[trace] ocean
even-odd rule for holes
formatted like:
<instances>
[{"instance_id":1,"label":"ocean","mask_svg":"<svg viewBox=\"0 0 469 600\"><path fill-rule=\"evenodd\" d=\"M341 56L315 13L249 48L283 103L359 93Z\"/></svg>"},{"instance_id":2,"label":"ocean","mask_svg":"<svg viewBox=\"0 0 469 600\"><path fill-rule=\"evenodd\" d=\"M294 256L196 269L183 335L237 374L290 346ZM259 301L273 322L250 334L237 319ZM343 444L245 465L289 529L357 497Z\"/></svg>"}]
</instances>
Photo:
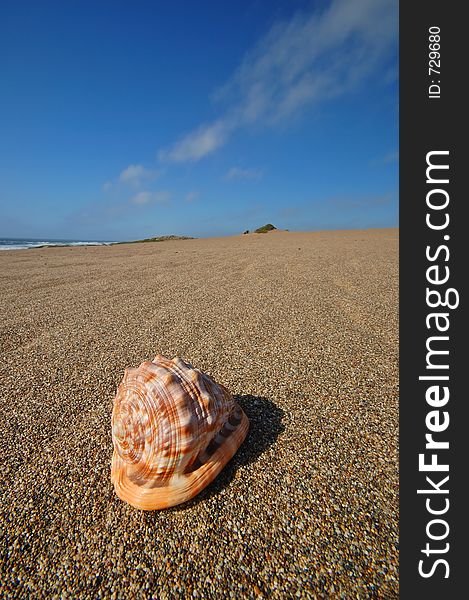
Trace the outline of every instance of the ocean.
<instances>
[{"instance_id":1,"label":"ocean","mask_svg":"<svg viewBox=\"0 0 469 600\"><path fill-rule=\"evenodd\" d=\"M50 239L42 238L44 239L21 238L0 238L0 250L13 250L35 248L42 246L69 246L104 245L108 245L114 243L113 241L100 241L80 240Z\"/></svg>"}]
</instances>

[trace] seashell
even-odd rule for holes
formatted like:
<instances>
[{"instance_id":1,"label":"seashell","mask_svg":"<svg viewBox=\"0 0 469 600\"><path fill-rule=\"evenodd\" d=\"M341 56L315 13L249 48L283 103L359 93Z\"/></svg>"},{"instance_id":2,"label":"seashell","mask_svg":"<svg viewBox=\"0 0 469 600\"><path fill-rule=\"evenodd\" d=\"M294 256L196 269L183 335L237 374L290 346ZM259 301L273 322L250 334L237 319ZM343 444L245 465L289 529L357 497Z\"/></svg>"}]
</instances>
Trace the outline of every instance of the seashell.
<instances>
[{"instance_id":1,"label":"seashell","mask_svg":"<svg viewBox=\"0 0 469 600\"><path fill-rule=\"evenodd\" d=\"M112 416L112 436L114 449L112 461L111 479L118 497L139 509L149 510L165 508L185 502L195 496L211 482L234 455L245 438L249 427L248 418L227 389L199 370L177 357L171 360L158 354L152 362L143 362L137 369L126 369L123 380L117 389Z\"/></svg>"}]
</instances>

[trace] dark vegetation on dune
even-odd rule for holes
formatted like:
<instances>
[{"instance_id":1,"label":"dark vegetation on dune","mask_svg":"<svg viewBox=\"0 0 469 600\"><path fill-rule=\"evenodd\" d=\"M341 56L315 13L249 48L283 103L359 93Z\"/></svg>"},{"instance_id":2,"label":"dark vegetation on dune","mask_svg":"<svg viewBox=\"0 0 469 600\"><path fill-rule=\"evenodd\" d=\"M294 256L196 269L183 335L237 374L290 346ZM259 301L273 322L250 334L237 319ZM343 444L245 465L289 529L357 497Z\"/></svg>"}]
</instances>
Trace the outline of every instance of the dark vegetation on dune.
<instances>
[{"instance_id":1,"label":"dark vegetation on dune","mask_svg":"<svg viewBox=\"0 0 469 600\"><path fill-rule=\"evenodd\" d=\"M149 238L138 240L119 242L117 244L140 243L149 242L159 242L175 240L181 240L194 239L196 238L185 236L168 235L166 236L161 236Z\"/></svg>"},{"instance_id":2,"label":"dark vegetation on dune","mask_svg":"<svg viewBox=\"0 0 469 600\"><path fill-rule=\"evenodd\" d=\"M255 230L255 233L266 233L272 230L278 229L275 226L269 223Z\"/></svg>"}]
</instances>

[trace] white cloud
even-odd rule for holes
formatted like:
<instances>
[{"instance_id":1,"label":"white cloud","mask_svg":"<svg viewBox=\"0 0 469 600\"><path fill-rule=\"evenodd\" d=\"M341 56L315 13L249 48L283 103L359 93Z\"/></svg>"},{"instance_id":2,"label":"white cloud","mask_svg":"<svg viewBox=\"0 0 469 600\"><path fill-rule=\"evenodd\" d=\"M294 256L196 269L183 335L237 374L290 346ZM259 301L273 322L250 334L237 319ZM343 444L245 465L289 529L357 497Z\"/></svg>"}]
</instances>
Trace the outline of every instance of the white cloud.
<instances>
[{"instance_id":1,"label":"white cloud","mask_svg":"<svg viewBox=\"0 0 469 600\"><path fill-rule=\"evenodd\" d=\"M374 73L380 75L383 65L389 70L386 60L397 43L398 3L394 0L333 0L326 9L308 14L303 12L295 14L291 20L277 23L246 56L232 77L214 96L220 102L225 104L225 110L215 122L203 124L189 133L167 150L160 151L159 158L171 162L197 161L223 146L235 130L254 125L273 126L298 113L306 107L350 92Z\"/></svg>"},{"instance_id":2,"label":"white cloud","mask_svg":"<svg viewBox=\"0 0 469 600\"><path fill-rule=\"evenodd\" d=\"M160 177L164 173L164 169L152 170L144 167L138 164L132 164L123 169L115 181L106 181L102 186L103 192L108 192L111 190L119 194L119 190L128 185L134 188L138 188L145 182L152 181Z\"/></svg>"},{"instance_id":3,"label":"white cloud","mask_svg":"<svg viewBox=\"0 0 469 600\"><path fill-rule=\"evenodd\" d=\"M208 125L203 125L182 139L169 150L164 150L159 152L159 158L164 161L175 162L196 161L215 150L224 144L230 132L231 126L228 119Z\"/></svg>"},{"instance_id":4,"label":"white cloud","mask_svg":"<svg viewBox=\"0 0 469 600\"><path fill-rule=\"evenodd\" d=\"M224 179L227 180L233 180L240 179L253 180L257 180L261 179L263 175L263 171L260 169L246 169L235 167L233 167L225 174Z\"/></svg>"},{"instance_id":5,"label":"white cloud","mask_svg":"<svg viewBox=\"0 0 469 600\"><path fill-rule=\"evenodd\" d=\"M131 198L130 203L141 206L145 205L149 205L159 203L167 203L170 199L170 193L166 191L153 192L145 191L141 191Z\"/></svg>"},{"instance_id":6,"label":"white cloud","mask_svg":"<svg viewBox=\"0 0 469 600\"><path fill-rule=\"evenodd\" d=\"M143 179L150 179L155 176L155 172L144 168L142 165L135 165L131 164L119 174L119 181L125 183L129 183L139 185Z\"/></svg>"}]
</instances>

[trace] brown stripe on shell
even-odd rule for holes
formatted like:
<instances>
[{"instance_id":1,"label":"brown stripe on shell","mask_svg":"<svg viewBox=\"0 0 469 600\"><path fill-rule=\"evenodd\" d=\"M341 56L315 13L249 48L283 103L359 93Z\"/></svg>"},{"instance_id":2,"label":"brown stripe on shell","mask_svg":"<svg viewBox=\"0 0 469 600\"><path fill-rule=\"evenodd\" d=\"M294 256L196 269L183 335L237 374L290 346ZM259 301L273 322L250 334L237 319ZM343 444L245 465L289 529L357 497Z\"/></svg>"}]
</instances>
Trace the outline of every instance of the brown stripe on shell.
<instances>
[{"instance_id":1,"label":"brown stripe on shell","mask_svg":"<svg viewBox=\"0 0 469 600\"><path fill-rule=\"evenodd\" d=\"M233 412L233 413L230 417L229 416L228 423L234 427L237 427L241 421L241 414L237 412Z\"/></svg>"}]
</instances>

